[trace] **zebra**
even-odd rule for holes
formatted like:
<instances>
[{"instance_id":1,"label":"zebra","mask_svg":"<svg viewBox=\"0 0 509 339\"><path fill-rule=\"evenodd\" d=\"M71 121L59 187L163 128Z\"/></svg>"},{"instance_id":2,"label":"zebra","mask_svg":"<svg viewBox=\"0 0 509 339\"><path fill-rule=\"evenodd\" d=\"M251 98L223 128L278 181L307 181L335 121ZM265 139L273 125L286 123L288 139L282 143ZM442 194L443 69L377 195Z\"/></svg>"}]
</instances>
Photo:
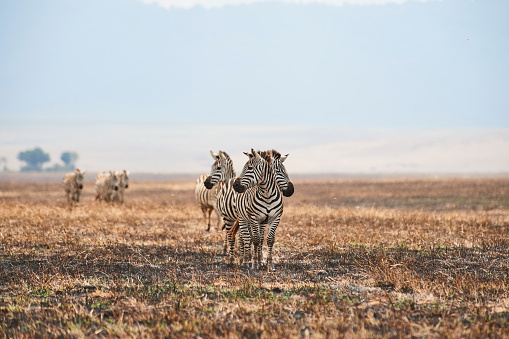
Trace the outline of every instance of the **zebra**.
<instances>
[{"instance_id":1,"label":"zebra","mask_svg":"<svg viewBox=\"0 0 509 339\"><path fill-rule=\"evenodd\" d=\"M230 262L233 262L233 251L235 239L228 236L237 218L235 207L235 199L236 193L233 189L233 182L236 177L236 173L233 164L233 162L227 153L219 150L218 157L211 168L211 172L204 182L204 186L210 190L214 189L217 190L216 199L216 210L221 217L224 223L223 227L226 231L223 249L223 254L226 254L227 245L230 244Z\"/></svg>"},{"instance_id":2,"label":"zebra","mask_svg":"<svg viewBox=\"0 0 509 339\"><path fill-rule=\"evenodd\" d=\"M83 189L84 175L86 171L82 172L78 169L75 169L74 172L66 173L63 178L63 185L67 200L71 205L74 203L78 203L82 189Z\"/></svg>"},{"instance_id":3,"label":"zebra","mask_svg":"<svg viewBox=\"0 0 509 339\"><path fill-rule=\"evenodd\" d=\"M290 180L285 167L282 163L285 161L289 154L282 156L278 151L274 150L275 149L261 153L270 153L271 157L271 162L270 162L277 185L282 192L284 197L290 197L294 192L294 188L293 184ZM262 222L260 232L260 237L261 241L260 250L261 251L263 247L263 242L266 224ZM239 227L238 221L236 222L230 232L231 234L231 238L234 239ZM239 237L240 242L242 245L242 237ZM251 154L243 153L249 156Z\"/></svg>"},{"instance_id":4,"label":"zebra","mask_svg":"<svg viewBox=\"0 0 509 339\"><path fill-rule=\"evenodd\" d=\"M124 203L124 192L129 186L129 171L125 170L121 170L123 171L118 170L114 171L115 174L119 179L118 191L117 192L116 197L120 203Z\"/></svg>"},{"instance_id":5,"label":"zebra","mask_svg":"<svg viewBox=\"0 0 509 339\"><path fill-rule=\"evenodd\" d=\"M215 210L218 220L217 225L218 229L221 222L221 217L220 213L216 210L216 196L218 192L218 187L211 189L207 189L204 184L206 180L209 176L209 174L202 174L196 181L195 194L195 198L202 211L203 215L203 221L207 226L206 232L210 231L211 221L211 213ZM219 161L220 155L214 153L211 149L210 153L215 161L213 167Z\"/></svg>"},{"instance_id":6,"label":"zebra","mask_svg":"<svg viewBox=\"0 0 509 339\"><path fill-rule=\"evenodd\" d=\"M293 183L290 182L282 163L288 155L282 157L277 151L257 152L253 148L250 153L245 153L249 158L245 165L241 174L234 182L233 187L238 194L236 198L236 208L244 249L240 264L245 260L248 265L251 260L250 242L254 244L254 256L252 268L258 268L262 260L262 248L265 226L268 225L267 246L268 244L267 269L270 270L272 263L272 252L276 230L283 212L283 196L291 196L294 191ZM274 172L274 166L279 172Z\"/></svg>"},{"instance_id":7,"label":"zebra","mask_svg":"<svg viewBox=\"0 0 509 339\"><path fill-rule=\"evenodd\" d=\"M96 201L100 201L113 202L118 195L119 186L121 181L121 174L116 173L112 171L106 172L103 171L96 176L95 183L96 195L94 199Z\"/></svg>"}]
</instances>

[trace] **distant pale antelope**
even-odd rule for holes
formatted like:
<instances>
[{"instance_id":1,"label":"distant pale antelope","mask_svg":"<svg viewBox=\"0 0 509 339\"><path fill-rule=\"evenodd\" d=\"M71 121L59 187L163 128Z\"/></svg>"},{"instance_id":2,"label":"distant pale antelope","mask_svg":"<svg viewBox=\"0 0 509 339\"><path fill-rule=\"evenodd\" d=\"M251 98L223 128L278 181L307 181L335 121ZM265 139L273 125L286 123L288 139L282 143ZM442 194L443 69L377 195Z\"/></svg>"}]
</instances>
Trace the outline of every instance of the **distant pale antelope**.
<instances>
[{"instance_id":1,"label":"distant pale antelope","mask_svg":"<svg viewBox=\"0 0 509 339\"><path fill-rule=\"evenodd\" d=\"M84 179L84 175L87 171L81 172L79 169L75 169L74 172L66 173L63 178L63 186L65 191L66 197L69 203L78 203L79 201L80 195L83 188Z\"/></svg>"}]
</instances>

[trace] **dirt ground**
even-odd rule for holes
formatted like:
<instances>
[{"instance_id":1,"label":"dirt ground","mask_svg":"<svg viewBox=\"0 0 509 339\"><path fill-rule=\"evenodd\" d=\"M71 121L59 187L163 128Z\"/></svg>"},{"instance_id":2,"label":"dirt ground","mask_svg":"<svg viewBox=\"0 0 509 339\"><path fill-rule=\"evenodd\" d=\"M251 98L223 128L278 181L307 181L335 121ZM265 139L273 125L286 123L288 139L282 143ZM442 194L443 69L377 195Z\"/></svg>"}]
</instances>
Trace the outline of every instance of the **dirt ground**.
<instances>
[{"instance_id":1,"label":"dirt ground","mask_svg":"<svg viewBox=\"0 0 509 339\"><path fill-rule=\"evenodd\" d=\"M65 199L61 184L56 182L0 182L0 337L40 337L55 336L78 337L293 337L297 338L380 337L509 337L509 178L418 179L378 178L373 179L299 179L294 181L295 195L285 199L285 210L276 234L274 253L275 271L257 270L229 263L223 253L224 232L219 230L214 215L212 231L207 233L200 210L194 200L194 180L130 181L123 205L94 202L94 184L87 181L79 204L71 208Z\"/></svg>"}]
</instances>

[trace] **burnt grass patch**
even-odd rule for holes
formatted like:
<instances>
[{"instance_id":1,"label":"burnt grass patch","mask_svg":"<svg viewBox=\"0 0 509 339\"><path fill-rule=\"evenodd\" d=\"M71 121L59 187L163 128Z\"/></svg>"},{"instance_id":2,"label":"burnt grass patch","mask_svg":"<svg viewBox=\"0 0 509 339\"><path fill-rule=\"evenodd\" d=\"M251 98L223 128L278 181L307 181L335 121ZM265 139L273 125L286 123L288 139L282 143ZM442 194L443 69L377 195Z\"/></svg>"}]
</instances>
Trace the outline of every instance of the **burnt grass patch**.
<instances>
[{"instance_id":1,"label":"burnt grass patch","mask_svg":"<svg viewBox=\"0 0 509 339\"><path fill-rule=\"evenodd\" d=\"M193 201L194 183L131 183L124 205L95 204L90 184L80 205L71 209L66 206L60 185L45 184L38 193L36 184L0 184L6 198L0 198L0 337L246 337L251 338L268 337L508 337L509 331L509 212L506 206L509 180L496 179L472 180L333 181L296 183L296 194L285 201L285 212L277 232L274 250L275 270L253 270L237 263L230 265L222 252L224 234L214 229L206 233L200 211ZM465 201L476 201L474 205L458 204L454 207L432 208L443 205L452 196L459 196ZM353 204L332 202L332 194L355 200ZM419 200L406 199L406 195L424 197ZM369 201L370 195L385 200Z\"/></svg>"}]
</instances>

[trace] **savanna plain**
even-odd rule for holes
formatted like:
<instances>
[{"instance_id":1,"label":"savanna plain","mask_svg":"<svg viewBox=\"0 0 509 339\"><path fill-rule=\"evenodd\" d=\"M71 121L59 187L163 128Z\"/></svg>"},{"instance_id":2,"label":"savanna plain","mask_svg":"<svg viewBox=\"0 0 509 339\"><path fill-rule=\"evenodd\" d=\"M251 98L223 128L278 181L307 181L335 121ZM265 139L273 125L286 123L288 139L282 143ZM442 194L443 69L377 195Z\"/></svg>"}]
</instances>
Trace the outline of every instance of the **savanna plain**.
<instances>
[{"instance_id":1,"label":"savanna plain","mask_svg":"<svg viewBox=\"0 0 509 339\"><path fill-rule=\"evenodd\" d=\"M194 200L194 180L145 181L131 179L123 205L94 202L94 184L87 180L79 205L69 208L60 182L0 182L0 337L168 337L203 338L224 337L339 338L343 337L384 338L402 337L509 338L509 178L422 178L332 179L294 180L295 194L285 200L284 213L277 231L274 252L274 270L254 270L229 263L223 252L224 234L213 215L211 232L207 232L200 210Z\"/></svg>"}]
</instances>

